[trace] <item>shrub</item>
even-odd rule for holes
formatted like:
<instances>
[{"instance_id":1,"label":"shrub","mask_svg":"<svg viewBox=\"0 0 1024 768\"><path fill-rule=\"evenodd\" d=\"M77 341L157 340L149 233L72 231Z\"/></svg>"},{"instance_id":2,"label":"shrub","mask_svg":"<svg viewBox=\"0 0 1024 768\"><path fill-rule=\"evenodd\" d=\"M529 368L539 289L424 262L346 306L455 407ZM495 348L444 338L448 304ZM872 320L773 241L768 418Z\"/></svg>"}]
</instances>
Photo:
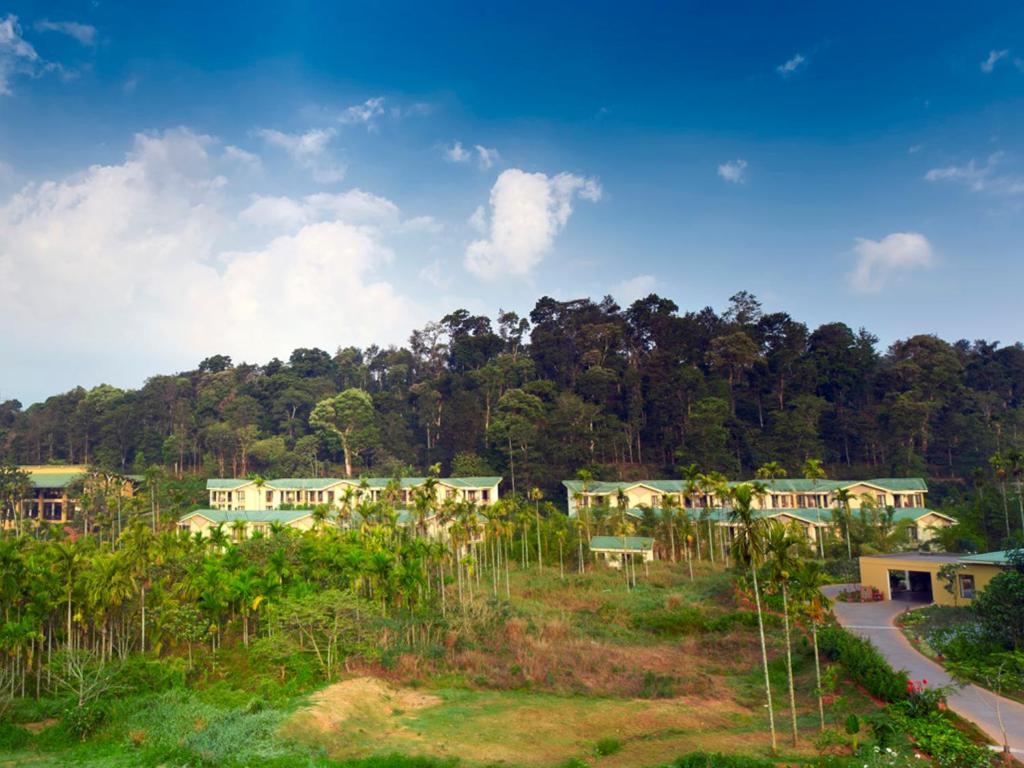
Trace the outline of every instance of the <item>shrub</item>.
<instances>
[{"instance_id":1,"label":"shrub","mask_svg":"<svg viewBox=\"0 0 1024 768\"><path fill-rule=\"evenodd\" d=\"M70 707L65 713L63 721L69 731L83 741L104 723L107 712L102 703L92 702L77 706Z\"/></svg>"},{"instance_id":2,"label":"shrub","mask_svg":"<svg viewBox=\"0 0 1024 768\"><path fill-rule=\"evenodd\" d=\"M674 768L775 768L775 762L761 758L699 751L687 754L677 759L674 764Z\"/></svg>"},{"instance_id":3,"label":"shrub","mask_svg":"<svg viewBox=\"0 0 1024 768\"><path fill-rule=\"evenodd\" d=\"M963 734L940 712L932 712L925 716L912 717L907 712L908 707L904 704L890 707L893 719L899 727L911 736L919 747L932 756L935 765L941 768L982 768L992 765L995 755L988 748L974 744Z\"/></svg>"},{"instance_id":4,"label":"shrub","mask_svg":"<svg viewBox=\"0 0 1024 768\"><path fill-rule=\"evenodd\" d=\"M9 750L13 751L23 748L30 740L31 734L25 729L7 722L0 721L0 750Z\"/></svg>"},{"instance_id":5,"label":"shrub","mask_svg":"<svg viewBox=\"0 0 1024 768\"><path fill-rule=\"evenodd\" d=\"M850 677L875 696L891 703L905 700L908 696L908 676L903 672L894 672L885 659L869 641L855 636L838 626L828 626L819 631L819 649L825 657L838 662L845 668Z\"/></svg>"},{"instance_id":6,"label":"shrub","mask_svg":"<svg viewBox=\"0 0 1024 768\"><path fill-rule=\"evenodd\" d=\"M595 753L600 756L607 756L615 754L621 750L623 745L619 739L612 737L605 737L598 740L595 745Z\"/></svg>"}]
</instances>

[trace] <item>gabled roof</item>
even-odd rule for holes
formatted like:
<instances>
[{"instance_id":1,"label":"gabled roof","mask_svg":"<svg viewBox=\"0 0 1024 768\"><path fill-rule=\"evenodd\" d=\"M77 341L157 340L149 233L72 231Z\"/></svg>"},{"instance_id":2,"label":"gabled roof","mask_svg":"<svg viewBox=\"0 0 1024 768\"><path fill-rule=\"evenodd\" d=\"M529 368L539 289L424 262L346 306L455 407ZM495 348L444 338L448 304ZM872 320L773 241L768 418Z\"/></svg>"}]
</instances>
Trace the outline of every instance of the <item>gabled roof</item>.
<instances>
[{"instance_id":1,"label":"gabled roof","mask_svg":"<svg viewBox=\"0 0 1024 768\"><path fill-rule=\"evenodd\" d=\"M848 488L860 485L868 485L892 492L927 492L927 486L923 478L877 478L857 480L833 480L829 479L811 480L803 478L780 478L772 480L748 480L731 481L727 484L732 488L743 483L759 482L771 493L831 493L842 488ZM647 487L663 493L682 493L686 487L685 481L669 479L665 480L604 481L589 481L586 485L588 494L612 494L638 487ZM567 480L562 482L571 494L583 491L584 483L578 480Z\"/></svg>"},{"instance_id":2,"label":"gabled roof","mask_svg":"<svg viewBox=\"0 0 1024 768\"><path fill-rule=\"evenodd\" d=\"M928 515L934 515L945 519L953 523L957 522L957 519L949 515L926 508L900 508L894 510L894 520L899 522L908 521L916 521Z\"/></svg>"},{"instance_id":3,"label":"gabled roof","mask_svg":"<svg viewBox=\"0 0 1024 768\"><path fill-rule=\"evenodd\" d=\"M443 485L456 488L473 489L478 489L491 488L501 483L502 477L498 476L468 476L463 477L439 478L439 482Z\"/></svg>"},{"instance_id":4,"label":"gabled roof","mask_svg":"<svg viewBox=\"0 0 1024 768\"><path fill-rule=\"evenodd\" d=\"M209 478L206 485L208 490L233 490L250 484L254 481L247 479L239 479Z\"/></svg>"},{"instance_id":5,"label":"gabled roof","mask_svg":"<svg viewBox=\"0 0 1024 768\"><path fill-rule=\"evenodd\" d=\"M644 537L628 536L624 537L618 536L593 536L590 541L590 548L593 552L594 550L623 551L647 551L653 549L654 539L649 537Z\"/></svg>"},{"instance_id":6,"label":"gabled roof","mask_svg":"<svg viewBox=\"0 0 1024 768\"><path fill-rule=\"evenodd\" d=\"M336 478L280 478L280 479L267 480L264 487L276 490L321 490L334 485L345 482L352 482Z\"/></svg>"},{"instance_id":7,"label":"gabled roof","mask_svg":"<svg viewBox=\"0 0 1024 768\"><path fill-rule=\"evenodd\" d=\"M356 487L363 485L374 490L383 490L393 482L393 477L341 478L324 477L322 478L279 478L265 480L264 487L274 490L321 490L337 485L348 485ZM498 476L480 476L476 477L437 478L439 484L452 488L465 489L488 489L500 484L502 478ZM212 478L207 480L207 490L233 490L254 483L249 479L236 479ZM423 485L427 477L401 477L398 485L402 489L412 489Z\"/></svg>"},{"instance_id":8,"label":"gabled roof","mask_svg":"<svg viewBox=\"0 0 1024 768\"><path fill-rule=\"evenodd\" d=\"M53 490L66 488L77 480L81 479L85 473L79 472L48 472L46 473L30 473L30 480L33 488L39 490Z\"/></svg>"},{"instance_id":9,"label":"gabled roof","mask_svg":"<svg viewBox=\"0 0 1024 768\"><path fill-rule=\"evenodd\" d=\"M222 510L200 509L186 514L179 518L179 522L183 522L195 516L203 517L213 523L227 524L240 520L252 523L269 523L276 522L284 524L289 524L309 516L313 513L309 510L268 510L264 511L250 510Z\"/></svg>"},{"instance_id":10,"label":"gabled roof","mask_svg":"<svg viewBox=\"0 0 1024 768\"><path fill-rule=\"evenodd\" d=\"M1009 558L1010 550L1003 550L964 556L961 561L967 563L984 564L999 565L1001 566L1010 564Z\"/></svg>"}]
</instances>

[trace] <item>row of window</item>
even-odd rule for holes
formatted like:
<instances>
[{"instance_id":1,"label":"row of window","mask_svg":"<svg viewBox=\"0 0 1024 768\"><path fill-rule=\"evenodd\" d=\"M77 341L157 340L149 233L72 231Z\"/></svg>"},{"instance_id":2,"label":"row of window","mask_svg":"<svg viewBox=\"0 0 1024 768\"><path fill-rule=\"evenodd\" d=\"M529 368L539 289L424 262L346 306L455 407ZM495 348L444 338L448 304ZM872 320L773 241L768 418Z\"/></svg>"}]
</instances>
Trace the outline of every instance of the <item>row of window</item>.
<instances>
[{"instance_id":1,"label":"row of window","mask_svg":"<svg viewBox=\"0 0 1024 768\"><path fill-rule=\"evenodd\" d=\"M827 492L818 494L771 494L767 507L774 509L803 509L826 508L836 504ZM705 494L684 495L680 494L650 494L648 503L653 507L661 507L667 495L674 503L688 509L696 509L722 506L716 496ZM893 508L924 508L924 493L913 493L911 494L893 494ZM612 505L617 497L610 494L604 495L584 495L578 504L583 508ZM875 501L880 506L886 506L886 495L880 493L875 495Z\"/></svg>"},{"instance_id":2,"label":"row of window","mask_svg":"<svg viewBox=\"0 0 1024 768\"><path fill-rule=\"evenodd\" d=\"M265 495L265 504L271 507L274 503L274 494L279 493L280 503L287 504L296 504L307 503L312 504L325 503L333 505L336 501L335 490L300 491L280 491L266 490ZM210 491L211 504L227 504L236 503L243 508L246 502L246 490L236 491ZM464 499L473 502L491 502L490 489L471 489L464 492ZM403 490L398 494L402 503L409 504L414 500L411 490ZM369 492L371 501L379 501L384 497L385 491L374 489ZM458 492L453 489L445 489L445 499L456 499Z\"/></svg>"}]
</instances>

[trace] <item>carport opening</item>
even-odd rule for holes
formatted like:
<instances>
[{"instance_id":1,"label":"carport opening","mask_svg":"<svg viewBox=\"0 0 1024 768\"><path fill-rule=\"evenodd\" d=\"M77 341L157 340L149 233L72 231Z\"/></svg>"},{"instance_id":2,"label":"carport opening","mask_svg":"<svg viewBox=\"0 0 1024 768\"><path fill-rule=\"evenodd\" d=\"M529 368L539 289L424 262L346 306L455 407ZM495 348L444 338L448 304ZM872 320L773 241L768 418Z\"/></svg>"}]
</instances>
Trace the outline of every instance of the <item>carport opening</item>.
<instances>
[{"instance_id":1,"label":"carport opening","mask_svg":"<svg viewBox=\"0 0 1024 768\"><path fill-rule=\"evenodd\" d=\"M889 578L891 599L912 602L929 603L933 602L933 589L931 573L924 571L889 570Z\"/></svg>"}]
</instances>

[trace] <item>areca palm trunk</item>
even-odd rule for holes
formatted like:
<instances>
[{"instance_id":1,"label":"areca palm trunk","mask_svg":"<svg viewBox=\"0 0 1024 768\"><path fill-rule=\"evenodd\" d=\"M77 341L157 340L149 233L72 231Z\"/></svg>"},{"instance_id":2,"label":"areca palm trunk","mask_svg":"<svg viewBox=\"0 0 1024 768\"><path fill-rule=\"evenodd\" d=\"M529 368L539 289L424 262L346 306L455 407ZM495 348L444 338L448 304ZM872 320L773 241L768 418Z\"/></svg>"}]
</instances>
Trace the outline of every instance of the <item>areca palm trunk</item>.
<instances>
[{"instance_id":1,"label":"areca palm trunk","mask_svg":"<svg viewBox=\"0 0 1024 768\"><path fill-rule=\"evenodd\" d=\"M819 710L820 728L822 732L825 730L825 721L820 663L817 628L817 621L811 621L813 650L814 651L818 706Z\"/></svg>"},{"instance_id":2,"label":"areca palm trunk","mask_svg":"<svg viewBox=\"0 0 1024 768\"><path fill-rule=\"evenodd\" d=\"M777 750L777 741L772 700L765 633L756 566L751 562L751 570L753 582L756 609L758 618L759 635L762 655L764 680L766 693L771 742L771 749L774 754Z\"/></svg>"},{"instance_id":3,"label":"areca palm trunk","mask_svg":"<svg viewBox=\"0 0 1024 768\"><path fill-rule=\"evenodd\" d=\"M798 738L797 723L797 717L791 646L791 639L789 615L788 592L785 582L782 582L782 588L784 619L784 628L786 647L786 659L791 719L792 746L796 747Z\"/></svg>"}]
</instances>

